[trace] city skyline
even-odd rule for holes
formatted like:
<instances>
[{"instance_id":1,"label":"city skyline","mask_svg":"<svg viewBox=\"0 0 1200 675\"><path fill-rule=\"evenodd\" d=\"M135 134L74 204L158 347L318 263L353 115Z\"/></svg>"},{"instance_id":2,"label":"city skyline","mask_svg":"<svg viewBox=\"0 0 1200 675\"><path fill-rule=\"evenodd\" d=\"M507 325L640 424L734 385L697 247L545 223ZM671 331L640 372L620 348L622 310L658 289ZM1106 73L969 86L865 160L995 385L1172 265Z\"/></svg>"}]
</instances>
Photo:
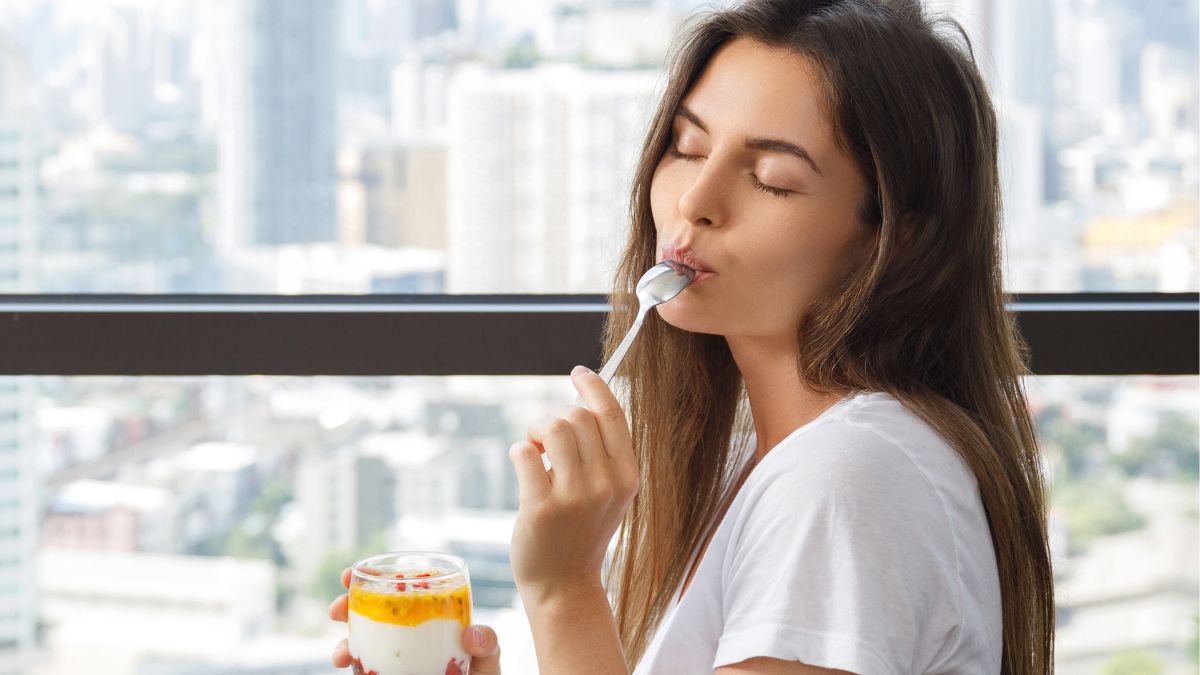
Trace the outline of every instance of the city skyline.
<instances>
[{"instance_id":1,"label":"city skyline","mask_svg":"<svg viewBox=\"0 0 1200 675\"><path fill-rule=\"evenodd\" d=\"M317 0L114 0L110 2L11 0L0 7L0 291L15 293L489 293L605 293L626 235L629 183L657 92L669 38L698 2L683 1ZM517 496L505 449L530 422L574 398L563 378L18 377L0 380L0 487L0 603L0 673L150 675L279 671L334 672L326 658L343 630L324 615L342 566L380 548L428 547L459 553L472 564L478 622L497 627L507 672L534 672L534 653L506 557ZM1197 36L1197 2L930 0L929 8L953 13L967 30L999 115L1006 289L1013 292L1199 291ZM1200 403L1196 377L1035 377L1026 381L1050 480L1052 545L1059 587L1059 673L1098 673L1131 660L1162 673L1193 672L1197 579L1195 431ZM175 573L203 577L203 586L158 583ZM1127 630L1135 613L1148 628Z\"/></svg>"},{"instance_id":2,"label":"city skyline","mask_svg":"<svg viewBox=\"0 0 1200 675\"><path fill-rule=\"evenodd\" d=\"M210 6L180 1L77 6L35 1L0 11L0 27L27 70L22 89L38 128L37 177L43 194L33 231L38 247L29 292L336 293L406 292L513 293L606 292L626 228L629 185L671 30L686 16L686 3L573 3L523 21L487 2L393 2L348 0L324 17L302 2L285 12L267 0L230 0ZM1059 0L1040 13L1010 3L938 0L931 9L951 12L966 28L1000 116L1005 280L1010 292L1198 290L1197 194L1196 48L1158 8L1139 14L1130 3ZM557 260L567 261L566 273L532 272ZM502 123L501 105L531 112ZM1195 3L1177 3L1178 11L1195 13ZM331 256L348 262L332 266L317 262ZM607 92L586 93L588 81ZM475 96L469 111L457 102Z\"/></svg>"}]
</instances>

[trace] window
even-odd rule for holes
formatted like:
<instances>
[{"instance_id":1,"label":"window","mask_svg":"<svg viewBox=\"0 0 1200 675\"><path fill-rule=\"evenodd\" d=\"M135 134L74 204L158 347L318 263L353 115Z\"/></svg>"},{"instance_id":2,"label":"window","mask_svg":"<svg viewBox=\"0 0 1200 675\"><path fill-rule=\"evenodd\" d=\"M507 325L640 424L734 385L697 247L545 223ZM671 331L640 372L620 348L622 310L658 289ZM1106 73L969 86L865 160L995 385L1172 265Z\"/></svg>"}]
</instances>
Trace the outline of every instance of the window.
<instances>
[{"instance_id":1,"label":"window","mask_svg":"<svg viewBox=\"0 0 1200 675\"><path fill-rule=\"evenodd\" d=\"M609 274L622 240L626 192L669 35L696 3L474 3L396 0L95 3L18 0L0 6L0 92L0 122L0 248L0 292L25 293L0 299L0 391L0 532L16 523L16 537L0 536L0 605L16 609L0 618L0 670L45 648L37 673L240 672L267 665L318 673L343 630L323 618L339 569L361 554L417 542L462 553L470 563L479 615L502 635L506 673L534 671L527 625L515 603L506 547L516 498L504 450L530 421L573 396L561 373L593 351ZM1040 374L1027 383L1049 469L1059 606L1058 665L1064 671L1194 669L1197 635L1196 510L1197 338L1197 131L1195 9L1121 0L1102 3L930 0L964 21L1001 114L1007 277ZM465 330L503 340L506 348L449 341ZM554 344L518 339L534 320Z\"/></svg>"},{"instance_id":2,"label":"window","mask_svg":"<svg viewBox=\"0 0 1200 675\"><path fill-rule=\"evenodd\" d=\"M28 0L0 11L0 29L15 46L5 54L31 100L0 114L4 153L38 158L0 177L0 202L37 198L38 293L603 293L622 243L628 187L670 35L697 2L565 4L489 3L482 10L450 1L356 0L330 5L259 0L254 3L93 3L87 6ZM1197 129L1195 5L967 0L930 0L930 10L948 11L966 26L1000 115L1007 287L1014 292L1200 291L1197 236Z\"/></svg>"},{"instance_id":3,"label":"window","mask_svg":"<svg viewBox=\"0 0 1200 675\"><path fill-rule=\"evenodd\" d=\"M507 666L523 673L534 667L528 630L517 604L506 553L517 489L505 453L510 442L550 407L571 401L571 385L562 377L306 377L104 378L40 377L34 383L39 473L47 497L37 565L39 609L49 615L47 668L71 663L69 655L105 647L136 661L154 652L159 663L205 664L228 673L238 665L234 652L268 651L286 642L290 649L279 663L323 664L343 627L324 621L323 607L338 591L337 573L357 557L389 548L430 548L463 554L471 568L478 621L498 628ZM1173 667L1187 664L1195 633L1197 445L1197 377L1042 377L1026 382L1051 485L1051 528L1059 608L1058 667L1094 671L1131 659ZM169 636L171 622L191 627L188 638ZM188 568L189 583L149 583L153 578L176 579ZM232 556L240 561L226 574L227 564L213 556ZM138 625L163 638L147 642Z\"/></svg>"}]
</instances>

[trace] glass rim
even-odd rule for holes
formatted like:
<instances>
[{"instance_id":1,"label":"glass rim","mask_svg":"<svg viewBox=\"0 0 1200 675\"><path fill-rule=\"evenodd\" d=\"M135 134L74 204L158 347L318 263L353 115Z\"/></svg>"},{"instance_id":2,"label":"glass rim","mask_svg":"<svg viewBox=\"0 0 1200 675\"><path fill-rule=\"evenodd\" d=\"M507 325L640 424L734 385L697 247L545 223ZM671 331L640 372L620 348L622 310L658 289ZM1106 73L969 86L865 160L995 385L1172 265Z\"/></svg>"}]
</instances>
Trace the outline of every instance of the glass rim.
<instances>
[{"instance_id":1,"label":"glass rim","mask_svg":"<svg viewBox=\"0 0 1200 675\"><path fill-rule=\"evenodd\" d=\"M397 577L371 573L361 570L362 566L369 567L368 562L385 558L393 558L405 556L423 556L447 560L455 565L457 569L440 574L419 578L420 582L425 582L444 579L463 574L467 568L467 562L459 556L448 553L418 550L402 550L371 555L356 562L351 567L352 575L365 580L389 583L395 581Z\"/></svg>"}]
</instances>

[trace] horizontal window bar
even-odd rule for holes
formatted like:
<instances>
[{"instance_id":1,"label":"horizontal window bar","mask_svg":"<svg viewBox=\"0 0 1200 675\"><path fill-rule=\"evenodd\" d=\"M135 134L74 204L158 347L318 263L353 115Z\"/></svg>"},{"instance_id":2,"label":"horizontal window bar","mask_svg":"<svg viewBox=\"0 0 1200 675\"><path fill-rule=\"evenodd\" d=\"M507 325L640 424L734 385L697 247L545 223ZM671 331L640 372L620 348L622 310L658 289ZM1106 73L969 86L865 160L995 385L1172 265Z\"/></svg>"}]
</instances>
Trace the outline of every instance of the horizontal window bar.
<instances>
[{"instance_id":1,"label":"horizontal window bar","mask_svg":"<svg viewBox=\"0 0 1200 675\"><path fill-rule=\"evenodd\" d=\"M604 295L405 295L319 296L238 295L0 295L0 375L126 375L149 376L233 375L559 375L578 363L599 367L599 335L608 306ZM1119 293L1015 294L1009 305L1032 349L1032 371L1045 375L1194 375L1200 373L1200 294Z\"/></svg>"},{"instance_id":2,"label":"horizontal window bar","mask_svg":"<svg viewBox=\"0 0 1200 675\"><path fill-rule=\"evenodd\" d=\"M468 305L481 304L489 306L535 305L540 307L566 304L607 305L606 296L601 294L317 294L292 295L264 294L0 294L0 305L6 309L44 305L56 307L68 306L84 308L96 305L139 306L185 306L210 305L224 307L237 307L261 305L297 306L302 307L325 305L348 306ZM1012 293L1010 305L1037 307L1058 304L1078 308L1110 303L1122 307L1137 307L1158 304L1173 307L1186 306L1194 309L1200 306L1200 293L1118 292Z\"/></svg>"},{"instance_id":3,"label":"horizontal window bar","mask_svg":"<svg viewBox=\"0 0 1200 675\"><path fill-rule=\"evenodd\" d=\"M39 313L147 313L169 314L174 313L303 313L307 314L338 313L535 313L585 312L606 313L611 307L602 300L596 303L546 304L487 303L483 302L456 304L418 304L409 302L387 303L317 303L305 304L291 303L251 304L229 303L183 304L173 303L86 303L74 305L0 303L0 314Z\"/></svg>"}]
</instances>

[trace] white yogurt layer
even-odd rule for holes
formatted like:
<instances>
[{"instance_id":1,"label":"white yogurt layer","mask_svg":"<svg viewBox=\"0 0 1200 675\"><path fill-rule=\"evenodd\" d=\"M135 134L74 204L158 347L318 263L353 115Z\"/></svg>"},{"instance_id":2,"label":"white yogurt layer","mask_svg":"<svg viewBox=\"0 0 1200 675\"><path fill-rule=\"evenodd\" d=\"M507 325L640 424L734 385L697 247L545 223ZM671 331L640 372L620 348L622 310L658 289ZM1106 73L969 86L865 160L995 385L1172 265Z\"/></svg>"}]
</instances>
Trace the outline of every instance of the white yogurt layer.
<instances>
[{"instance_id":1,"label":"white yogurt layer","mask_svg":"<svg viewBox=\"0 0 1200 675\"><path fill-rule=\"evenodd\" d=\"M461 644L462 625L458 621L449 619L432 619L415 626L405 626L376 621L350 610L348 644L351 655L359 659L365 672L373 670L379 675L445 675L450 658L462 663L462 670L466 673L468 656Z\"/></svg>"}]
</instances>

